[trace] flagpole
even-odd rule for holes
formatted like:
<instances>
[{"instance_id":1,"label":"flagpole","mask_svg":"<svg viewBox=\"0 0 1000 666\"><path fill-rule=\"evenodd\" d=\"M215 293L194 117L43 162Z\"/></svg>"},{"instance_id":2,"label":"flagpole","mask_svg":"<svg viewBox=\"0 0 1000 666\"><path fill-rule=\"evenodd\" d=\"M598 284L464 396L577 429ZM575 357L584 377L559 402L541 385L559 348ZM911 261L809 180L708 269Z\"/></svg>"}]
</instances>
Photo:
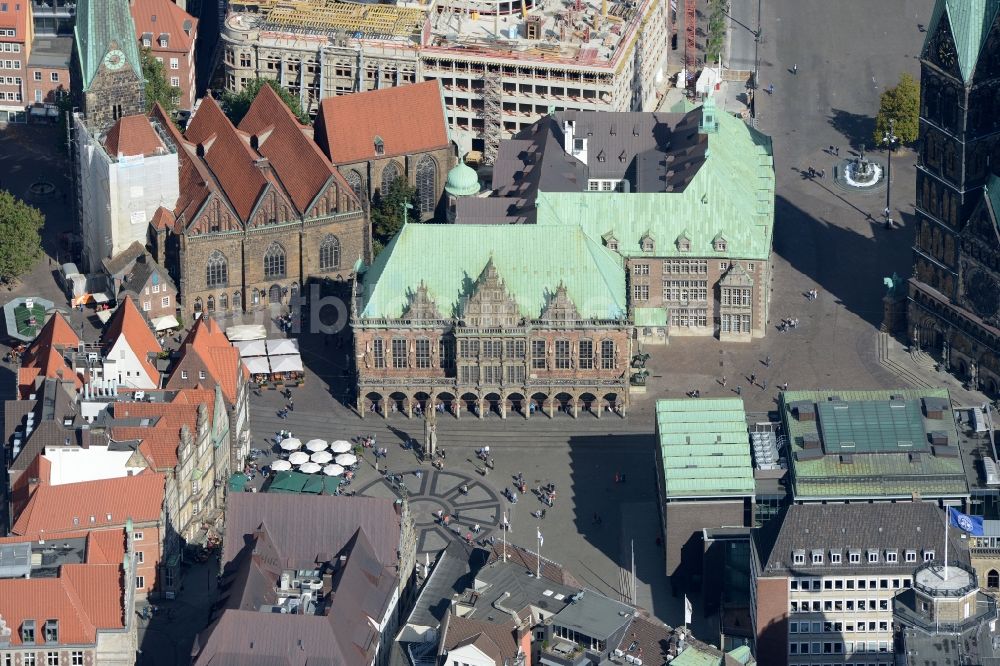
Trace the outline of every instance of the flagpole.
<instances>
[{"instance_id":1,"label":"flagpole","mask_svg":"<svg viewBox=\"0 0 1000 666\"><path fill-rule=\"evenodd\" d=\"M631 593L631 600L633 605L636 605L637 601L636 580L636 575L634 551L634 538L631 542L631 584L632 588Z\"/></svg>"},{"instance_id":2,"label":"flagpole","mask_svg":"<svg viewBox=\"0 0 1000 666\"><path fill-rule=\"evenodd\" d=\"M536 578L540 580L540 553L542 545L542 537L540 531L540 529L536 528L536 531L538 543L538 549L536 555Z\"/></svg>"},{"instance_id":3,"label":"flagpole","mask_svg":"<svg viewBox=\"0 0 1000 666\"><path fill-rule=\"evenodd\" d=\"M508 530L508 522L507 513L505 510L503 513L503 523L501 527L503 538L503 562L506 563L507 561L506 534Z\"/></svg>"},{"instance_id":4,"label":"flagpole","mask_svg":"<svg viewBox=\"0 0 1000 666\"><path fill-rule=\"evenodd\" d=\"M945 533L944 556L944 580L947 581L948 577L948 540L950 516L950 508L945 506Z\"/></svg>"}]
</instances>

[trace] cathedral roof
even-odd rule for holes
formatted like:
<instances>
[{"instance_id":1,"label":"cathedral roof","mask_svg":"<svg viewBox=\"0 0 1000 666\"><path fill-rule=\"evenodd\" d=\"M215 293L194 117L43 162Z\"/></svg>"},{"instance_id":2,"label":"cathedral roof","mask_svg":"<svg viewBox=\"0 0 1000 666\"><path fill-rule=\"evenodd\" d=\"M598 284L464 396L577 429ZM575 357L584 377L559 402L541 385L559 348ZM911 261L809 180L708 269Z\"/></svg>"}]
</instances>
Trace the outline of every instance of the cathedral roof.
<instances>
[{"instance_id":1,"label":"cathedral roof","mask_svg":"<svg viewBox=\"0 0 1000 666\"><path fill-rule=\"evenodd\" d=\"M535 225L441 225L412 223L405 226L383 251L364 276L362 318L399 318L406 309L414 293L422 284L444 317L460 316L465 299L470 296L485 268L491 263L510 297L516 301L522 316L534 319L539 317L561 285L583 319L621 319L626 313L625 276L621 261L615 254L584 234L579 227L543 227ZM434 256L436 261L428 262L428 256Z\"/></svg>"},{"instance_id":2,"label":"cathedral roof","mask_svg":"<svg viewBox=\"0 0 1000 666\"><path fill-rule=\"evenodd\" d=\"M76 25L74 31L76 49L81 70L83 89L88 91L103 59L113 45L124 53L127 65L131 67L138 78L143 79L137 40L128 0L78 0L76 16Z\"/></svg>"},{"instance_id":3,"label":"cathedral roof","mask_svg":"<svg viewBox=\"0 0 1000 666\"><path fill-rule=\"evenodd\" d=\"M936 37L942 17L946 16L951 29L959 66L963 79L967 82L971 80L981 52L987 40L991 28L1000 12L1000 0L937 0L928 29L925 47Z\"/></svg>"}]
</instances>

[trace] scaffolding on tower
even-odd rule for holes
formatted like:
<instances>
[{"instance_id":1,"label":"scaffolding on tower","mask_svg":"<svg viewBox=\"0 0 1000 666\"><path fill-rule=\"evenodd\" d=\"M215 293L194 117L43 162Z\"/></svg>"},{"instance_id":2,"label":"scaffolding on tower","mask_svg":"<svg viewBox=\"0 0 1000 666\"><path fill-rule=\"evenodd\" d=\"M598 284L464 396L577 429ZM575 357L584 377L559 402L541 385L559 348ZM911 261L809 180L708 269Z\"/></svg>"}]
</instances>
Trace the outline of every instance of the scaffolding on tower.
<instances>
[{"instance_id":1,"label":"scaffolding on tower","mask_svg":"<svg viewBox=\"0 0 1000 666\"><path fill-rule=\"evenodd\" d=\"M484 149L483 159L486 164L493 164L497 157L502 130L502 74L499 66L491 68L487 66L484 77L483 100L483 129Z\"/></svg>"}]
</instances>

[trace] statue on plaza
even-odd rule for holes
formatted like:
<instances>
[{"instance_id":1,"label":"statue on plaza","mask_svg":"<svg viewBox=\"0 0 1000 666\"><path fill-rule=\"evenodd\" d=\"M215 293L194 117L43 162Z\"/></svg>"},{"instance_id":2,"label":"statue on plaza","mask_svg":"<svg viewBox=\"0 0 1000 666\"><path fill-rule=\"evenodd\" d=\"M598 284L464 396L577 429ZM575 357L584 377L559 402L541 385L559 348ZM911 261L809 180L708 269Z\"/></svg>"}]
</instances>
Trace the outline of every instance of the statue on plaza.
<instances>
[{"instance_id":1,"label":"statue on plaza","mask_svg":"<svg viewBox=\"0 0 1000 666\"><path fill-rule=\"evenodd\" d=\"M424 444L423 455L433 460L436 453L437 436L436 433L436 411L432 404L429 408L424 410Z\"/></svg>"},{"instance_id":2,"label":"statue on plaza","mask_svg":"<svg viewBox=\"0 0 1000 666\"><path fill-rule=\"evenodd\" d=\"M882 280L887 290L886 297L893 298L898 298L904 295L904 280L895 271L891 277L886 277Z\"/></svg>"},{"instance_id":3,"label":"statue on plaza","mask_svg":"<svg viewBox=\"0 0 1000 666\"><path fill-rule=\"evenodd\" d=\"M945 370L948 370L950 366L949 367L950 348L949 344L946 339L942 344L942 365Z\"/></svg>"},{"instance_id":4,"label":"statue on plaza","mask_svg":"<svg viewBox=\"0 0 1000 666\"><path fill-rule=\"evenodd\" d=\"M970 374L969 383L972 390L978 390L978 370L976 362L972 361L970 364L970 368L969 373Z\"/></svg>"}]
</instances>

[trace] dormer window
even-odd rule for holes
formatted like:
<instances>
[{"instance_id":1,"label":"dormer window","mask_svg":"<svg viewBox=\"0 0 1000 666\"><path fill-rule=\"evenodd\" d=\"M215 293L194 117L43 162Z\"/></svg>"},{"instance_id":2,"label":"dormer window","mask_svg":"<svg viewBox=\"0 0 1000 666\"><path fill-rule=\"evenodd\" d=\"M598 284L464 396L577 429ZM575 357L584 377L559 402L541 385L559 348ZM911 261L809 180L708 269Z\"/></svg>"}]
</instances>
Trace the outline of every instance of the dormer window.
<instances>
[{"instance_id":1,"label":"dormer window","mask_svg":"<svg viewBox=\"0 0 1000 666\"><path fill-rule=\"evenodd\" d=\"M849 563L856 564L860 563L861 559L861 550L850 550L849 553Z\"/></svg>"},{"instance_id":2,"label":"dormer window","mask_svg":"<svg viewBox=\"0 0 1000 666\"><path fill-rule=\"evenodd\" d=\"M728 242L723 236L719 235L713 241L713 247L716 252L726 252L728 248Z\"/></svg>"},{"instance_id":3,"label":"dormer window","mask_svg":"<svg viewBox=\"0 0 1000 666\"><path fill-rule=\"evenodd\" d=\"M805 550L797 550L792 552L792 556L793 564L798 565L805 564Z\"/></svg>"},{"instance_id":4,"label":"dormer window","mask_svg":"<svg viewBox=\"0 0 1000 666\"><path fill-rule=\"evenodd\" d=\"M898 552L894 550L887 550L885 553L885 558L886 562L894 564L898 562Z\"/></svg>"},{"instance_id":5,"label":"dormer window","mask_svg":"<svg viewBox=\"0 0 1000 666\"><path fill-rule=\"evenodd\" d=\"M375 154L378 156L384 155L384 143L383 139L379 136L375 136L374 140L374 144Z\"/></svg>"},{"instance_id":6,"label":"dormer window","mask_svg":"<svg viewBox=\"0 0 1000 666\"><path fill-rule=\"evenodd\" d=\"M652 237L647 233L640 240L641 248L643 252L653 252L655 249L655 243Z\"/></svg>"},{"instance_id":7,"label":"dormer window","mask_svg":"<svg viewBox=\"0 0 1000 666\"><path fill-rule=\"evenodd\" d=\"M867 553L868 559L868 563L878 563L879 559L879 554L877 550L873 549L869 549Z\"/></svg>"},{"instance_id":8,"label":"dormer window","mask_svg":"<svg viewBox=\"0 0 1000 666\"><path fill-rule=\"evenodd\" d=\"M36 629L35 624L35 620L31 619L27 619L23 621L21 628L21 641L25 644L35 644L35 633Z\"/></svg>"},{"instance_id":9,"label":"dormer window","mask_svg":"<svg viewBox=\"0 0 1000 666\"><path fill-rule=\"evenodd\" d=\"M599 162L606 162L606 155L604 151L603 150L598 154L597 158Z\"/></svg>"},{"instance_id":10,"label":"dormer window","mask_svg":"<svg viewBox=\"0 0 1000 666\"><path fill-rule=\"evenodd\" d=\"M58 620L54 619L50 619L46 621L44 629L44 637L46 643L58 643L59 636L58 635Z\"/></svg>"},{"instance_id":11,"label":"dormer window","mask_svg":"<svg viewBox=\"0 0 1000 666\"><path fill-rule=\"evenodd\" d=\"M837 550L830 550L830 564L842 564L842 555L841 551Z\"/></svg>"},{"instance_id":12,"label":"dormer window","mask_svg":"<svg viewBox=\"0 0 1000 666\"><path fill-rule=\"evenodd\" d=\"M935 557L935 550L923 550L923 562L930 562L934 561Z\"/></svg>"},{"instance_id":13,"label":"dormer window","mask_svg":"<svg viewBox=\"0 0 1000 666\"><path fill-rule=\"evenodd\" d=\"M691 243L689 238L684 234L683 234L677 238L676 243L677 248L679 252L690 252L691 247Z\"/></svg>"},{"instance_id":14,"label":"dormer window","mask_svg":"<svg viewBox=\"0 0 1000 666\"><path fill-rule=\"evenodd\" d=\"M606 247L610 250L617 252L619 244L618 240L613 233L609 232L602 236L602 239Z\"/></svg>"},{"instance_id":15,"label":"dormer window","mask_svg":"<svg viewBox=\"0 0 1000 666\"><path fill-rule=\"evenodd\" d=\"M811 554L811 558L812 564L816 565L820 565L824 563L824 555L822 550L813 550Z\"/></svg>"},{"instance_id":16,"label":"dormer window","mask_svg":"<svg viewBox=\"0 0 1000 666\"><path fill-rule=\"evenodd\" d=\"M910 563L915 563L917 560L917 555L916 551L911 549L905 551L905 562Z\"/></svg>"},{"instance_id":17,"label":"dormer window","mask_svg":"<svg viewBox=\"0 0 1000 666\"><path fill-rule=\"evenodd\" d=\"M152 34L147 32L148 33L143 33L142 38L142 43L144 48L150 48L152 43Z\"/></svg>"}]
</instances>

